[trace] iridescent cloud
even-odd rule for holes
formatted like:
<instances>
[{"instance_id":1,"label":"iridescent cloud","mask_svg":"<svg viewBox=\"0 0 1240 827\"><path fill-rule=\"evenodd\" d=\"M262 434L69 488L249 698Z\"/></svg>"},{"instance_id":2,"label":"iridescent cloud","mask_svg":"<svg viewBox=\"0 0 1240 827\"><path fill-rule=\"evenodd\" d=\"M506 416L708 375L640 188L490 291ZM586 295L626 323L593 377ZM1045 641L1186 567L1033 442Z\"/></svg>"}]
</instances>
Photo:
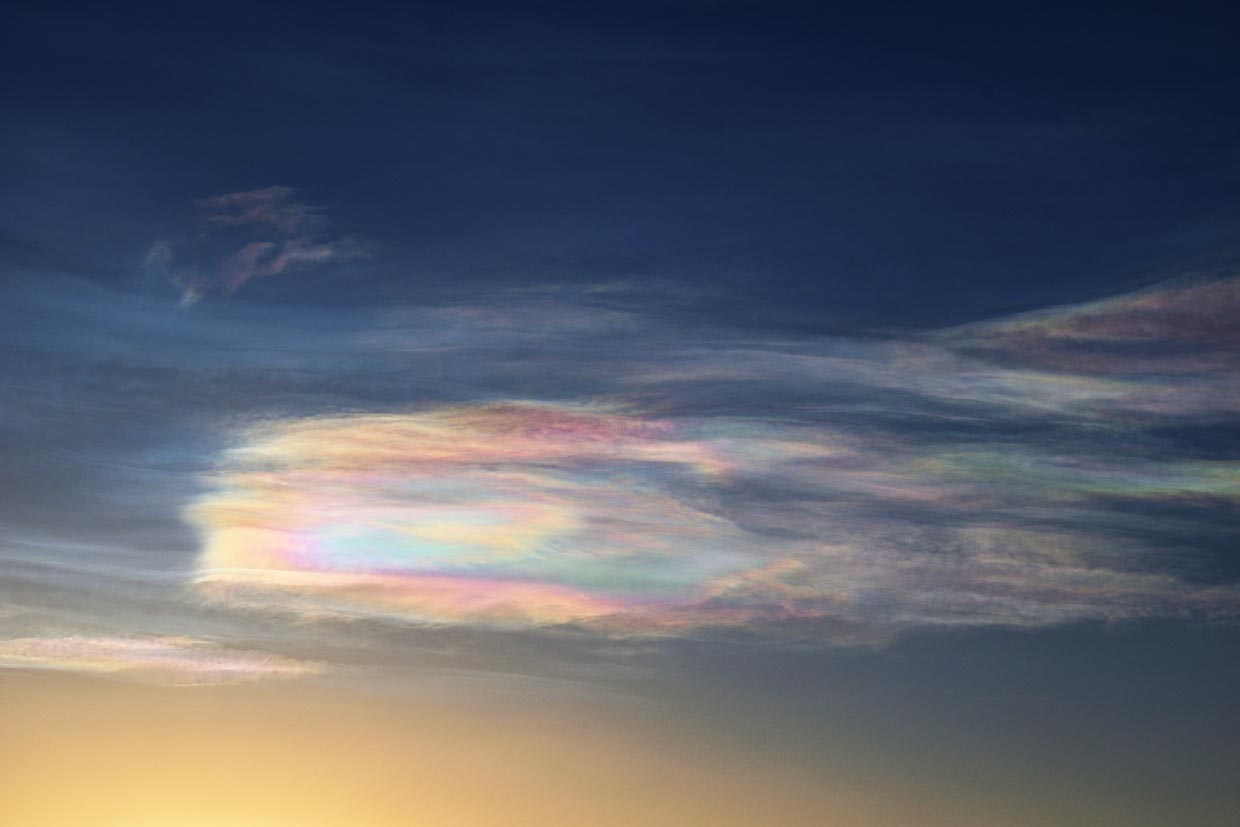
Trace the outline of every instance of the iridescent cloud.
<instances>
[{"instance_id":1,"label":"iridescent cloud","mask_svg":"<svg viewBox=\"0 0 1240 827\"><path fill-rule=\"evenodd\" d=\"M322 670L319 665L261 652L226 648L205 641L181 637L111 637L66 636L18 638L0 641L0 668L48 669L114 675L156 683L179 685L239 683L272 678L285 678L311 674Z\"/></svg>"},{"instance_id":2,"label":"iridescent cloud","mask_svg":"<svg viewBox=\"0 0 1240 827\"><path fill-rule=\"evenodd\" d=\"M1238 604L1234 588L1189 584L1169 572L1148 569L1148 548L1114 549L1094 519L1080 520L1095 497L1236 496L1234 464L1097 466L1055 456L931 450L910 439L867 436L805 425L736 419L659 419L602 408L511 403L437 408L401 415L356 415L275 422L255 429L227 455L213 488L188 511L204 540L196 581L204 596L236 605L333 617L386 616L418 623L523 627L574 624L611 634L668 635L703 627L804 626L835 639L882 640L906 627L954 625L1044 625L1083 619L1114 620L1155 615L1227 614Z\"/></svg>"},{"instance_id":3,"label":"iridescent cloud","mask_svg":"<svg viewBox=\"0 0 1240 827\"><path fill-rule=\"evenodd\" d=\"M198 582L209 593L219 595L282 592L317 596L335 608L397 613L428 622L483 622L507 625L563 623L600 618L640 619L652 624L700 603L704 584L758 563L739 528L711 510L709 485L737 461L732 444L677 425L585 408L509 404L435 410L406 416L364 416L318 419L269 426L252 435L252 442L234 451L216 492L196 504L190 514L205 536ZM778 455L819 456L827 451L816 446L756 441L748 448Z\"/></svg>"}]
</instances>

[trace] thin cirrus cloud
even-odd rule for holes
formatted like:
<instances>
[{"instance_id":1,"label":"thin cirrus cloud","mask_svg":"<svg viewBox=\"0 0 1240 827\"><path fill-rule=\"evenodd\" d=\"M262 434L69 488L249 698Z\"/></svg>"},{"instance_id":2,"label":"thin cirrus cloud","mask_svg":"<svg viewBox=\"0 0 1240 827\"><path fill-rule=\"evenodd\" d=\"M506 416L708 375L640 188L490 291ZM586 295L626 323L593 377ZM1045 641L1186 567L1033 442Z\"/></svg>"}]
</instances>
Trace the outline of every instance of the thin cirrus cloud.
<instances>
[{"instance_id":1,"label":"thin cirrus cloud","mask_svg":"<svg viewBox=\"0 0 1240 827\"><path fill-rule=\"evenodd\" d=\"M205 641L181 637L63 636L19 638L0 641L0 668L49 669L115 676L168 685L228 684L278 678L296 677L321 671L321 666L273 654L227 648Z\"/></svg>"},{"instance_id":2,"label":"thin cirrus cloud","mask_svg":"<svg viewBox=\"0 0 1240 827\"><path fill-rule=\"evenodd\" d=\"M1013 319L969 325L951 332L949 337L972 350L1030 364L1076 371L1104 373L1154 373L1185 370L1235 371L1240 365L1240 324L1240 277L1191 278L1104 300L1024 314Z\"/></svg>"},{"instance_id":3,"label":"thin cirrus cloud","mask_svg":"<svg viewBox=\"0 0 1240 827\"><path fill-rule=\"evenodd\" d=\"M295 190L284 186L273 186L257 190L231 193L197 200L195 204L207 226L226 235L230 246L223 251L215 247L209 254L196 254L183 261L172 241L162 240L152 245L146 258L147 270L169 277L181 289L183 305L190 305L210 293L232 294L252 279L285 275L306 269L356 260L370 255L370 243L356 236L336 236L331 231L330 223L319 208L307 204L299 199Z\"/></svg>"},{"instance_id":4,"label":"thin cirrus cloud","mask_svg":"<svg viewBox=\"0 0 1240 827\"><path fill-rule=\"evenodd\" d=\"M1088 303L1028 313L1013 318L977 323L942 332L937 342L970 359L1002 366L1005 371L1033 373L1090 384L1101 391L1087 402L1094 414L1149 418L1168 417L1168 422L1233 417L1240 409L1240 277L1229 274L1183 278L1132 293Z\"/></svg>"}]
</instances>

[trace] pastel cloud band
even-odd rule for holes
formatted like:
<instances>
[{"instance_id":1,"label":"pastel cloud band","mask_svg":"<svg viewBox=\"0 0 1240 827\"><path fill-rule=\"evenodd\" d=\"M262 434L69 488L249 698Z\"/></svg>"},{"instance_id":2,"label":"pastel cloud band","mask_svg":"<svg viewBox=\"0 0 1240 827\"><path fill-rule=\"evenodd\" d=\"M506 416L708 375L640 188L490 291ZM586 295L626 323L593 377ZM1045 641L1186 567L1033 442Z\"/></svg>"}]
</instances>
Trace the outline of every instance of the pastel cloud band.
<instances>
[{"instance_id":1,"label":"pastel cloud band","mask_svg":"<svg viewBox=\"0 0 1240 827\"><path fill-rule=\"evenodd\" d=\"M169 685L230 684L277 678L297 677L322 671L319 665L272 654L227 648L206 641L181 637L118 637L65 636L17 638L0 642L0 668L46 669L110 675Z\"/></svg>"},{"instance_id":2,"label":"pastel cloud band","mask_svg":"<svg viewBox=\"0 0 1240 827\"><path fill-rule=\"evenodd\" d=\"M1222 617L1238 605L1235 588L1188 583L1171 572L1142 569L1153 551L1138 542L1118 552L1079 515L1098 497L1236 496L1235 464L1094 466L1048 457L929 450L914 444L790 424L656 418L585 406L510 403L436 408L400 415L363 415L292 420L260 426L227 456L211 490L187 514L204 538L196 582L203 595L234 605L337 617L387 616L421 624L524 628L572 624L609 634L670 636L705 627L827 624L836 638L881 640L912 626L1039 626L1065 622L1195 614ZM781 485L794 492L774 499L761 491Z\"/></svg>"}]
</instances>

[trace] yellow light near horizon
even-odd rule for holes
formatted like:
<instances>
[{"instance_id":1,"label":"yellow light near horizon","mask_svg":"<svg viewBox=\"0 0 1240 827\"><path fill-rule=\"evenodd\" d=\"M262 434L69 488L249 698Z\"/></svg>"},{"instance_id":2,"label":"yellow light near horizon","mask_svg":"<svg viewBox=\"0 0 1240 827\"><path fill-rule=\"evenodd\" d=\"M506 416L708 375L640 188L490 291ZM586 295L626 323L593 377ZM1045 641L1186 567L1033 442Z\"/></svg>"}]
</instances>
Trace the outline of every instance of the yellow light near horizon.
<instances>
[{"instance_id":1,"label":"yellow light near horizon","mask_svg":"<svg viewBox=\"0 0 1240 827\"><path fill-rule=\"evenodd\" d=\"M752 827L757 824L850 826L862 824L838 792L828 795L821 782L785 763L771 763L712 743L708 733L673 730L637 706L625 711L590 700L538 700L501 694L467 699L421 696L392 698L277 685L180 689L147 687L52 675L14 690L0 677L0 824L27 827L581 827L625 827L654 823L693 827Z\"/></svg>"}]
</instances>

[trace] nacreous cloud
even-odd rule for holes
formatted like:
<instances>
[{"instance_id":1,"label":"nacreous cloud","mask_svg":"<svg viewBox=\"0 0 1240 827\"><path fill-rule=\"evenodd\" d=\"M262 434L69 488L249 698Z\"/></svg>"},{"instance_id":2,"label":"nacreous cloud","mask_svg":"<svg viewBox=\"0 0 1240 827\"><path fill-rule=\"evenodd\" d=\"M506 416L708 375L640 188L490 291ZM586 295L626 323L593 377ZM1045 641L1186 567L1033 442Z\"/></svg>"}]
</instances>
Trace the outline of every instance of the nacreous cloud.
<instances>
[{"instance_id":1,"label":"nacreous cloud","mask_svg":"<svg viewBox=\"0 0 1240 827\"><path fill-rule=\"evenodd\" d=\"M832 430L822 426L741 419L659 419L608 409L555 404L512 403L433 408L403 415L359 415L280 421L254 429L227 456L211 490L188 511L203 538L196 584L208 598L243 607L328 617L384 616L419 623L524 628L571 624L614 635L675 635L706 627L766 628L841 641L882 641L905 628L954 625L1042 626L1061 622L1229 612L1238 604L1234 587L1192 584L1154 566L1139 539L1117 548L1098 498L1197 496L1205 485L1197 467L1154 464L1094 465L1046 456L928 448L917 440ZM1224 463L1206 494L1231 497L1240 473Z\"/></svg>"}]
</instances>

